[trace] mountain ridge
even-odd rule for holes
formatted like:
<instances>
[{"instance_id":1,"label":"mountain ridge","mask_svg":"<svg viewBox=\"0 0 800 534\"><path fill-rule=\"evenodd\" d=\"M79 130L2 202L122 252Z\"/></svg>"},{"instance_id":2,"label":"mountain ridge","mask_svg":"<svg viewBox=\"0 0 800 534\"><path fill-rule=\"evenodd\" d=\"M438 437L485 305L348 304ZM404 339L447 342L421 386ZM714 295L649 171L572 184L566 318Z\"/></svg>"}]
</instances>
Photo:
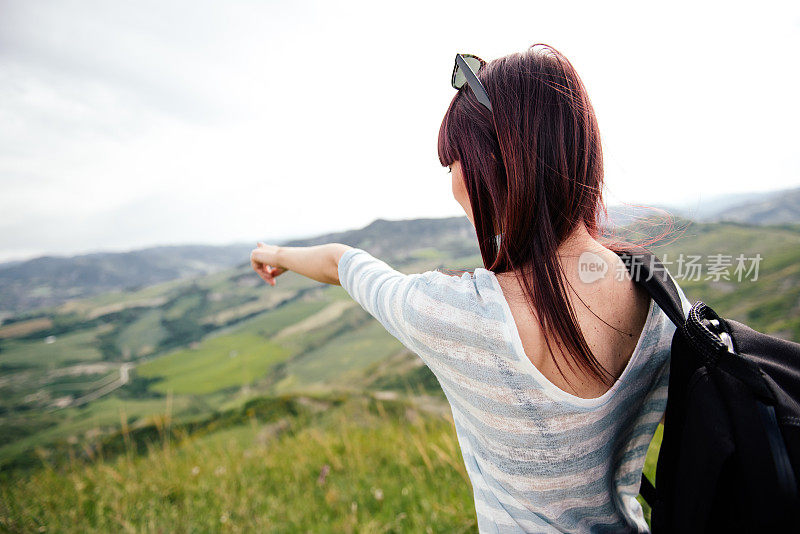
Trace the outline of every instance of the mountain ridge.
<instances>
[{"instance_id":1,"label":"mountain ridge","mask_svg":"<svg viewBox=\"0 0 800 534\"><path fill-rule=\"evenodd\" d=\"M0 263L0 325L7 317L39 308L60 304L70 299L87 297L115 290L127 290L163 282L212 273L226 268L247 266L253 244L235 243L228 245L160 245L123 252L97 252L68 256L47 255L27 260ZM331 242L338 242L372 251L375 255L400 264L406 261L412 249L435 248L449 257L463 257L479 254L474 229L465 216L390 220L379 218L361 228L285 240L279 243L284 246L308 246ZM678 220L683 218L700 222L718 222L729 221L743 224L768 225L800 224L800 187L768 193L728 194L705 202L714 209L692 211L680 207L657 205L645 207L634 205L614 205L608 207L609 218L600 221L614 231L639 222L658 224L657 220L669 215Z\"/></svg>"}]
</instances>

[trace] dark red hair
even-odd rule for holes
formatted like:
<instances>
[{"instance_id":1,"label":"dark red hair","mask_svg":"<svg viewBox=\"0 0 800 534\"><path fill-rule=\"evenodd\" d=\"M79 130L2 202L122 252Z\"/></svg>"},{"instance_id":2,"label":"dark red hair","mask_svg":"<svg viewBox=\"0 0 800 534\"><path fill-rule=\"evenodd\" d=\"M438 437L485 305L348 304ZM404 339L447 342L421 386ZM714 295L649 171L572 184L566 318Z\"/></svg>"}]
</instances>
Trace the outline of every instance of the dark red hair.
<instances>
[{"instance_id":1,"label":"dark red hair","mask_svg":"<svg viewBox=\"0 0 800 534\"><path fill-rule=\"evenodd\" d=\"M609 220L602 194L604 176L601 141L596 117L583 83L569 61L551 46L537 43L521 53L514 53L488 62L477 74L491 101L493 113L480 104L466 83L452 100L441 125L438 141L439 160L444 167L459 160L472 211L480 250L485 268L498 273L512 271L522 273L523 288L528 302L540 322L548 348L553 355L552 339L574 360L565 362L573 370L573 363L605 383L613 382L614 378L595 357L586 342L566 293L566 281L556 250L582 221L590 235L614 250L630 248L631 243L611 240L601 234L600 215ZM498 249L494 235L503 233ZM558 359L554 357L554 363L564 378Z\"/></svg>"}]
</instances>

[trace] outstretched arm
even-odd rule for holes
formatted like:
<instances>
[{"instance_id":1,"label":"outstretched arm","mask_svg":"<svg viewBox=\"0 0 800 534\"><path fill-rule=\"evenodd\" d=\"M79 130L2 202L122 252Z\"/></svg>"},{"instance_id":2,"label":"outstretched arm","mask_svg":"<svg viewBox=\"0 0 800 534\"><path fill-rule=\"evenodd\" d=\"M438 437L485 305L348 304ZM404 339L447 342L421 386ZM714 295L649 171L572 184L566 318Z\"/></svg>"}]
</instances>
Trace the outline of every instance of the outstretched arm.
<instances>
[{"instance_id":1,"label":"outstretched arm","mask_svg":"<svg viewBox=\"0 0 800 534\"><path fill-rule=\"evenodd\" d=\"M261 278L271 285L275 285L275 277L288 270L292 271L317 281L335 285L340 285L338 273L338 264L341 256L352 247L338 243L334 243L305 247L285 247L273 245L269 245L259 242L258 247L251 252L251 265Z\"/></svg>"}]
</instances>

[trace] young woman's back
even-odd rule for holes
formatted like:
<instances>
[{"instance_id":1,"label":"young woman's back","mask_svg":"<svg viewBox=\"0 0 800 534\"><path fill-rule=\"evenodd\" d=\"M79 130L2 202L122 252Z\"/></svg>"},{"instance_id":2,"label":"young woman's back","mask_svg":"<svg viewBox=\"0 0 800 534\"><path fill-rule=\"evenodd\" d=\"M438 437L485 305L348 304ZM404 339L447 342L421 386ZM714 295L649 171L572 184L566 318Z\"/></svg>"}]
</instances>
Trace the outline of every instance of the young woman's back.
<instances>
[{"instance_id":1,"label":"young woman's back","mask_svg":"<svg viewBox=\"0 0 800 534\"><path fill-rule=\"evenodd\" d=\"M408 275L402 274L363 250L354 247L343 254L338 264L340 285L403 344L419 356L435 374L451 406L457 436L472 485L480 532L631 532L647 530L636 498L647 448L666 406L670 345L675 326L650 298L644 326L618 380L600 396L587 398L567 392L553 383L530 361L541 356L532 346L527 353L518 334L513 314L496 274L481 267L456 278L437 271ZM681 292L686 312L691 307Z\"/></svg>"},{"instance_id":2,"label":"young woman's back","mask_svg":"<svg viewBox=\"0 0 800 534\"><path fill-rule=\"evenodd\" d=\"M624 273L624 265L615 253L604 248L584 233L572 239L568 245L562 246L560 256L567 278L572 303L581 330L592 352L598 360L615 378L619 377L631 356L644 326L649 310L650 297L645 289L637 285L627 276L618 276L612 273ZM536 314L529 306L517 274L503 273L496 276L514 319L515 326L525 354L539 371L557 387L583 399L599 397L609 389L609 385L588 373L569 367L570 361L563 353L554 355L550 352ZM580 250L590 252L609 266L607 274L589 283L580 280L579 267ZM607 328L603 321L616 328Z\"/></svg>"}]
</instances>

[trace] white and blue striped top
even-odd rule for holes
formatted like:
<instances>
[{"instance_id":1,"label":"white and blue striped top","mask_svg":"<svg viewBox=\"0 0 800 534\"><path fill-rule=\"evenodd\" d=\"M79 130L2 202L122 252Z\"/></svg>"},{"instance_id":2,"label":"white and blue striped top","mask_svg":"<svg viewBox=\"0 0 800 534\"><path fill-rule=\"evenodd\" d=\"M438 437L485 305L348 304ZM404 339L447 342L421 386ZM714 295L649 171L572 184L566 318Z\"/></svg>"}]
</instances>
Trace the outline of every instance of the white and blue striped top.
<instances>
[{"instance_id":1,"label":"white and blue striped top","mask_svg":"<svg viewBox=\"0 0 800 534\"><path fill-rule=\"evenodd\" d=\"M436 376L450 404L458 440L472 485L479 532L648 532L637 498L646 451L666 406L670 345L675 326L652 300L646 322L634 351L619 380L601 397L589 399L577 397L559 389L540 373L525 354L511 311L493 272L480 267L459 277L435 271L405 275L361 249L351 248L341 258L338 268L341 287L405 346L420 357ZM685 314L691 305L679 287Z\"/></svg>"}]
</instances>

